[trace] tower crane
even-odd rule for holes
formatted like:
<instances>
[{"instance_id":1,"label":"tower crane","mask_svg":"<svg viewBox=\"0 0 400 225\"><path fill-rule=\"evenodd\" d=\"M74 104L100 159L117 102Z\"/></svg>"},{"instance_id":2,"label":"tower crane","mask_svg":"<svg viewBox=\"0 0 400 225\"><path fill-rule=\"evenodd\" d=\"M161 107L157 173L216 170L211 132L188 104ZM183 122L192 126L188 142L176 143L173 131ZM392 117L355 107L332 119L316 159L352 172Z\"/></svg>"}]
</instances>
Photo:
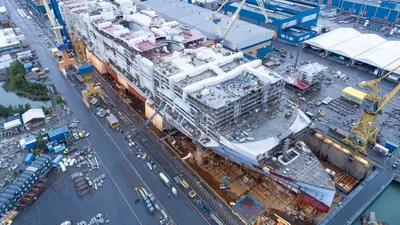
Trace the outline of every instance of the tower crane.
<instances>
[{"instance_id":1,"label":"tower crane","mask_svg":"<svg viewBox=\"0 0 400 225\"><path fill-rule=\"evenodd\" d=\"M46 13L52 26L52 30L54 31L57 41L57 42L56 46L58 50L62 52L62 54L63 60L59 62L59 67L62 72L65 73L65 72L64 68L67 66L72 65L76 68L76 62L74 58L70 58L68 55L68 50L71 50L72 48L71 42L70 42L67 31L66 32L65 24L61 16L61 14L58 7L58 3L57 0L50 0L53 9L54 15L52 12L49 6L49 4L47 0L43 0L43 4L46 10Z\"/></svg>"},{"instance_id":2,"label":"tower crane","mask_svg":"<svg viewBox=\"0 0 400 225\"><path fill-rule=\"evenodd\" d=\"M214 33L215 31L214 43L221 45L222 44L224 39L232 27L238 16L241 10L246 2L246 0L242 0L238 8L237 8L230 21L226 22L226 27L222 31L220 25L222 23L222 19L221 18L217 16L219 12L230 0L225 0L221 6L215 11L207 17L207 20L212 20L214 24ZM263 0L257 0L258 5L265 18L265 23L269 23L271 21L269 21L266 9L265 9Z\"/></svg>"},{"instance_id":3,"label":"tower crane","mask_svg":"<svg viewBox=\"0 0 400 225\"><path fill-rule=\"evenodd\" d=\"M387 77L395 71L400 69L400 65L383 75L377 79L369 81L364 81L358 84L361 87L369 87L369 93L365 97L362 103L363 113L357 122L343 141L348 144L364 154L367 154L367 147L369 142L376 143L378 131L376 124L377 117L381 112L383 108L396 94L400 89L400 83L390 92L386 94L382 95L379 92L379 88L378 86L381 81L382 80Z\"/></svg>"},{"instance_id":4,"label":"tower crane","mask_svg":"<svg viewBox=\"0 0 400 225\"><path fill-rule=\"evenodd\" d=\"M60 69L65 73L64 67L72 65L77 69L83 80L86 85L86 89L82 91L83 101L88 108L90 108L88 97L91 95L98 95L105 103L105 99L99 86L95 86L92 81L90 74L93 70L92 64L88 61L86 53L86 47L83 42L79 39L74 37L74 33L68 34L66 27L59 8L57 0L51 0L51 5L53 9L53 14L48 5L47 0L43 0L43 3L46 9L47 14L50 21L53 29L57 38L57 49L62 51L63 59L60 63ZM68 57L68 50L72 51L75 50L80 65L76 65L76 60ZM74 40L70 41L70 36Z\"/></svg>"}]
</instances>

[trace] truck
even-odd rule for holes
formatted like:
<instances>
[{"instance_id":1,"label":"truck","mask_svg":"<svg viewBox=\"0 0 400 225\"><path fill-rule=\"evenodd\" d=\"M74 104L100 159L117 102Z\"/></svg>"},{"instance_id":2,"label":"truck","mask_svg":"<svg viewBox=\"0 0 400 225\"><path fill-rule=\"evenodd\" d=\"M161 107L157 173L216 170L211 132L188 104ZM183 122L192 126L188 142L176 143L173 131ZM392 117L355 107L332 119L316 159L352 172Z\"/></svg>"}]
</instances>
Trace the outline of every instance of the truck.
<instances>
[{"instance_id":1,"label":"truck","mask_svg":"<svg viewBox=\"0 0 400 225\"><path fill-rule=\"evenodd\" d=\"M374 146L374 150L378 152L383 155L387 155L389 153L389 149L388 149L385 147L379 144L377 144Z\"/></svg>"},{"instance_id":2,"label":"truck","mask_svg":"<svg viewBox=\"0 0 400 225\"><path fill-rule=\"evenodd\" d=\"M398 149L398 145L390 141L386 141L384 145L386 149L387 148L390 152L393 152L397 150Z\"/></svg>"},{"instance_id":3,"label":"truck","mask_svg":"<svg viewBox=\"0 0 400 225\"><path fill-rule=\"evenodd\" d=\"M163 172L159 173L159 175L162 181L169 187L170 187L171 183L167 176L163 173L161 173Z\"/></svg>"}]
</instances>

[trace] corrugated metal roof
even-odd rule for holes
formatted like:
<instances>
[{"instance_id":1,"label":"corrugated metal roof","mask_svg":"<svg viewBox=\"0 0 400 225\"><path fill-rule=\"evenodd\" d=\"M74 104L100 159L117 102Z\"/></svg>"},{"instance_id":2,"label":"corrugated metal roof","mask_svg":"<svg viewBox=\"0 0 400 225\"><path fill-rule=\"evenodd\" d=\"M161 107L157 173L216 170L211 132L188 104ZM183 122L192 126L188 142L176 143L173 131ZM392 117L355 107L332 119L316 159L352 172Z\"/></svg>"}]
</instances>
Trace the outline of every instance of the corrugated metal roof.
<instances>
[{"instance_id":1,"label":"corrugated metal roof","mask_svg":"<svg viewBox=\"0 0 400 225\"><path fill-rule=\"evenodd\" d=\"M61 126L63 127L60 127L56 129L52 130L48 132L48 136L50 137L51 140L51 138L60 134L64 134L68 132L68 128L65 126Z\"/></svg>"},{"instance_id":2,"label":"corrugated metal roof","mask_svg":"<svg viewBox=\"0 0 400 225\"><path fill-rule=\"evenodd\" d=\"M141 3L142 8L156 11L162 17L167 20L174 20L180 23L197 29L205 35L210 37L214 36L214 25L212 21L205 19L213 12L211 11L183 1L167 0L148 0ZM272 30L249 23L244 21L236 20L233 25L230 31L225 38L224 45L229 48L236 50L243 49L250 46L267 41L273 38L274 32ZM217 16L223 20L220 24L222 30L224 28L226 23L231 20L231 17L221 14Z\"/></svg>"}]
</instances>

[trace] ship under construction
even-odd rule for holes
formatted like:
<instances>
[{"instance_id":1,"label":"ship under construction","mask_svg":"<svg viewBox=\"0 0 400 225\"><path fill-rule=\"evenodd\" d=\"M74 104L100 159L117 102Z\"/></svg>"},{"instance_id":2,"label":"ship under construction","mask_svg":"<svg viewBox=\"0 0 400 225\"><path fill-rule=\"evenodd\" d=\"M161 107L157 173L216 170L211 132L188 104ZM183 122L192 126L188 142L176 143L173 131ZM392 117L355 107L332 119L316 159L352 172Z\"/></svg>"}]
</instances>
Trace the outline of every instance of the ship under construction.
<instances>
[{"instance_id":1,"label":"ship under construction","mask_svg":"<svg viewBox=\"0 0 400 225\"><path fill-rule=\"evenodd\" d=\"M292 191L298 193L299 199L321 212L328 212L335 196L335 187L329 176L310 149L298 140L307 133L311 121L295 104L286 100L282 97L284 81L279 74L263 66L260 60L248 60L242 52L236 52L213 46L204 46L205 38L201 32L173 21L166 21L153 11L143 10L131 0L116 0L111 3L97 0L75 0L60 2L60 8L67 25L67 29L84 42L87 48L87 55L95 69L100 73L109 73L117 80L119 84L145 103L145 114L156 127L161 130L177 129L196 143L196 150L193 154L196 162L201 163L205 148L240 165L269 177L281 184L290 187Z\"/></svg>"}]
</instances>

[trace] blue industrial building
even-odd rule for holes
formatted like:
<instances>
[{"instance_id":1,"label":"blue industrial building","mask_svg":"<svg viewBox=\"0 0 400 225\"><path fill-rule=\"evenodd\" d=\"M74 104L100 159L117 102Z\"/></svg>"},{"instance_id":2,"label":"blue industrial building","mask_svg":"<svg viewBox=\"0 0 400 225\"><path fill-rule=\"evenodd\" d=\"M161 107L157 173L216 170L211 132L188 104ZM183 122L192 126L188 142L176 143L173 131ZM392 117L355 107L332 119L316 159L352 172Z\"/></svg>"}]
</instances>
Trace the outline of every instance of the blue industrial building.
<instances>
[{"instance_id":1,"label":"blue industrial building","mask_svg":"<svg viewBox=\"0 0 400 225\"><path fill-rule=\"evenodd\" d=\"M314 0L315 2L326 5L333 6L340 8L341 12L345 14L353 15L362 17L366 19L374 20L378 20L375 22L381 22L391 24L400 24L400 6L399 2L393 1L376 1L354 0Z\"/></svg>"},{"instance_id":2,"label":"blue industrial building","mask_svg":"<svg viewBox=\"0 0 400 225\"><path fill-rule=\"evenodd\" d=\"M276 32L276 37L281 40L293 44L297 44L312 37L316 36L316 32L310 30L311 27L317 25L320 8L317 3L311 2L290 0L292 1L284 1L272 0L267 3L264 3L264 6L267 11L269 22L267 25L265 22L265 18L257 4L257 0L247 0L245 4L239 13L240 19L264 27L270 28ZM240 4L236 2L224 6L224 14L231 15L236 11Z\"/></svg>"},{"instance_id":3,"label":"blue industrial building","mask_svg":"<svg viewBox=\"0 0 400 225\"><path fill-rule=\"evenodd\" d=\"M49 131L48 134L49 138L51 142L61 142L66 141L68 134L68 128L65 126L63 126L56 129Z\"/></svg>"}]
</instances>

